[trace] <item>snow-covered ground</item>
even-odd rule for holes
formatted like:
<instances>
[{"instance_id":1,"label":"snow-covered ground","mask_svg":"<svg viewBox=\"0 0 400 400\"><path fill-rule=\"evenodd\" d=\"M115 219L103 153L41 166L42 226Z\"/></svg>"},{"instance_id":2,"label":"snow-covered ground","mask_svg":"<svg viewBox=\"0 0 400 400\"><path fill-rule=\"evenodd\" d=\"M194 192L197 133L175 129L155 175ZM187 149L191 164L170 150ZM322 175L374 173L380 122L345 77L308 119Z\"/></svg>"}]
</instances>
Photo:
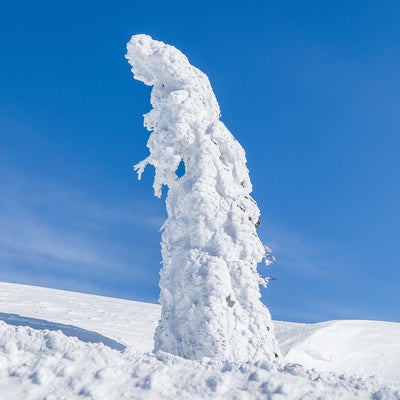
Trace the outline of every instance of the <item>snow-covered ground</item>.
<instances>
[{"instance_id":1,"label":"snow-covered ground","mask_svg":"<svg viewBox=\"0 0 400 400\"><path fill-rule=\"evenodd\" d=\"M189 361L165 353L151 354L153 344L152 337L161 311L158 305L15 284L0 283L0 400L73 399L77 398L104 399L290 399L400 399L400 324L374 321L333 321L316 324L301 324L275 321L275 333L285 359L279 365L270 362L244 363L214 361L208 358L201 361Z\"/></svg>"}]
</instances>

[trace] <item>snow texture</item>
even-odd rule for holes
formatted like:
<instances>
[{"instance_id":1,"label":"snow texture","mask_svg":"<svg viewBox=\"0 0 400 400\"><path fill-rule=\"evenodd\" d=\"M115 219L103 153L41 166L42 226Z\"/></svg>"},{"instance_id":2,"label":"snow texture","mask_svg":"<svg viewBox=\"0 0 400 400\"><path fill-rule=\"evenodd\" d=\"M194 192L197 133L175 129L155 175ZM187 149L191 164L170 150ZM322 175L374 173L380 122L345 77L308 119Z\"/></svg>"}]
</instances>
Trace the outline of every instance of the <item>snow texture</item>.
<instances>
[{"instance_id":1,"label":"snow texture","mask_svg":"<svg viewBox=\"0 0 400 400\"><path fill-rule=\"evenodd\" d=\"M135 78L152 87L151 98L152 110L144 116L144 125L151 133L148 143L150 155L136 166L140 178L147 163L155 166L154 190L156 196L161 197L163 184L168 188L166 203L168 218L163 227L162 242L163 265L160 280L162 315L155 334L155 350L167 352L190 359L211 358L242 361L272 359L281 356L274 338L270 312L260 300L259 284L265 283L257 271L257 264L266 258L266 250L256 233L260 213L256 203L250 195L252 189L243 148L220 120L220 110L207 76L189 63L188 59L176 48L145 35L134 35L127 46L127 56ZM176 170L184 163L184 174L179 178Z\"/></svg>"},{"instance_id":2,"label":"snow texture","mask_svg":"<svg viewBox=\"0 0 400 400\"><path fill-rule=\"evenodd\" d=\"M400 400L400 324L374 321L334 321L317 324L276 323L276 334L284 356L280 364L266 360L253 363L205 359L201 361L187 360L165 353L151 354L151 340L161 309L157 305L29 286L4 283L0 284L0 400L67 400L82 399L105 400L214 399L235 400L261 399L284 400L345 399ZM126 345L122 351L115 348L115 342ZM308 362L308 370L299 364ZM324 370L320 370L322 357ZM74 338L73 331L79 334ZM349 372L344 374L343 367Z\"/></svg>"}]
</instances>

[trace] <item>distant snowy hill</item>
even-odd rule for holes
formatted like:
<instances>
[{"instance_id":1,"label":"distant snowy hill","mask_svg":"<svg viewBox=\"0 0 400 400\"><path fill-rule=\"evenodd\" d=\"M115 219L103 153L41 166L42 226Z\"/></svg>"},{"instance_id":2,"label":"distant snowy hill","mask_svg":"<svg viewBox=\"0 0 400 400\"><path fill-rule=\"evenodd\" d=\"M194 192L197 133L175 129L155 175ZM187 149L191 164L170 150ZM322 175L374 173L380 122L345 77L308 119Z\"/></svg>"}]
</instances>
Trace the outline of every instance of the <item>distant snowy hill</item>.
<instances>
[{"instance_id":1,"label":"distant snowy hill","mask_svg":"<svg viewBox=\"0 0 400 400\"><path fill-rule=\"evenodd\" d=\"M236 399L400 399L400 324L374 321L333 321L316 324L301 324L275 321L275 333L285 359L280 365L268 362L248 363L219 362L208 359L201 361L189 361L164 353L152 355L153 335L160 312L158 305L29 286L5 283L0 283L0 400L82 399Z\"/></svg>"}]
</instances>

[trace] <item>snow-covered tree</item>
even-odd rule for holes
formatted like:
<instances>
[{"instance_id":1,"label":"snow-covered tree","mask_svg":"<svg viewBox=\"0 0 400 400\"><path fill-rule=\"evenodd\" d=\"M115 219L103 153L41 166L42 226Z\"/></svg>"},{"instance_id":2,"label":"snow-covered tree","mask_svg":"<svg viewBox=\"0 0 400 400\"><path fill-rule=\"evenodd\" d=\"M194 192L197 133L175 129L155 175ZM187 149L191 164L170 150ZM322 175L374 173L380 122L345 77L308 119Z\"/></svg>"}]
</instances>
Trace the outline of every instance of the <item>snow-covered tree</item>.
<instances>
[{"instance_id":1,"label":"snow-covered tree","mask_svg":"<svg viewBox=\"0 0 400 400\"><path fill-rule=\"evenodd\" d=\"M176 48L145 35L134 35L127 46L127 56L135 78L153 87L151 94L152 110L144 116L144 125L151 133L148 144L151 155L135 166L140 178L147 163L155 167L154 192L160 198L163 184L168 187L166 202L168 217L163 227L162 240L162 265L160 282L162 314L155 335L155 349L172 353L190 359L209 357L241 361L277 357L279 352L275 343L270 313L260 300L259 286L263 281L257 270L257 264L266 257L266 251L256 232L259 222L259 210L251 195L252 187L249 177L244 150L220 120L220 109L207 76L189 63L188 59ZM176 172L183 161L185 173L180 178Z\"/></svg>"}]
</instances>

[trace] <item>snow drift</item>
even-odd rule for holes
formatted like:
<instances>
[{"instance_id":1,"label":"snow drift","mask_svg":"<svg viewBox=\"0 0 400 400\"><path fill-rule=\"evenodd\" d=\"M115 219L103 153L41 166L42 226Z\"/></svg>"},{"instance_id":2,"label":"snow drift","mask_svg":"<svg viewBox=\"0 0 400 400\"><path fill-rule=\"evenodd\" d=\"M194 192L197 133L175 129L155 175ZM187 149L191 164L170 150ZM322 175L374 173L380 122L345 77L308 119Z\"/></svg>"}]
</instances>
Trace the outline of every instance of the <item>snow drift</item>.
<instances>
[{"instance_id":1,"label":"snow drift","mask_svg":"<svg viewBox=\"0 0 400 400\"><path fill-rule=\"evenodd\" d=\"M366 377L373 376L382 381L400 382L400 324L380 321L352 320L341 320L310 324L279 322L274 323L281 348L287 362L299 363L306 368L314 368L321 371L341 372L350 375L358 375Z\"/></svg>"},{"instance_id":2,"label":"snow drift","mask_svg":"<svg viewBox=\"0 0 400 400\"><path fill-rule=\"evenodd\" d=\"M148 143L150 155L136 166L140 177L147 163L155 166L154 192L160 198L163 184L168 188L166 203L168 218L163 227L162 242L162 254L163 264L160 281L162 314L155 336L155 349L192 359L210 357L228 360L257 360L278 357L279 353L274 337L270 313L260 300L259 284L264 282L257 270L257 265L267 254L256 232L259 222L259 209L250 195L252 187L249 177L244 150L220 120L220 110L207 76L189 63L188 59L176 48L145 35L136 35L129 41L127 56L135 78L152 87L151 98L152 110L144 116L144 124L151 133ZM182 162L184 166L185 174L180 177L175 173Z\"/></svg>"}]
</instances>

